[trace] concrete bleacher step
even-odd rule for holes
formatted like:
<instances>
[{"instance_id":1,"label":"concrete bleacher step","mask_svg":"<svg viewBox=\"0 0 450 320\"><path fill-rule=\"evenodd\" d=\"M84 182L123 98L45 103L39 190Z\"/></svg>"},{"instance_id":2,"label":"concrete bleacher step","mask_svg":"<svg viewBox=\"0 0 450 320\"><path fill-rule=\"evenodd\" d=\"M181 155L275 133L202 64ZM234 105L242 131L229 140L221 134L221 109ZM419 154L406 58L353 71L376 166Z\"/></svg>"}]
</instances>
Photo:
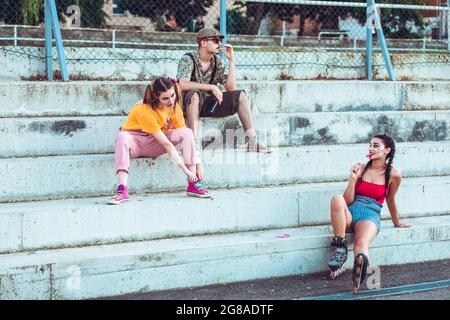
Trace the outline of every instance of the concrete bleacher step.
<instances>
[{"instance_id":1,"label":"concrete bleacher step","mask_svg":"<svg viewBox=\"0 0 450 320\"><path fill-rule=\"evenodd\" d=\"M128 243L80 248L36 251L32 253L20 253L0 255L0 299L70 299L91 298L196 286L324 271L325 276L331 232L328 226L281 229L220 235L202 236ZM450 258L450 216L419 218L410 221L414 227L409 229L395 229L389 221L382 222L382 230L371 246L370 257L372 265L387 265L435 260ZM351 265L352 253L347 265Z\"/></svg>"},{"instance_id":2,"label":"concrete bleacher step","mask_svg":"<svg viewBox=\"0 0 450 320\"><path fill-rule=\"evenodd\" d=\"M239 81L239 88L246 91L255 113L357 111L450 110L450 83L445 81L398 81L394 82L384 81L282 81ZM126 115L133 104L142 98L147 82L137 81L78 81L65 83L61 82L23 82L0 82L0 118L11 117L75 116L86 115Z\"/></svg>"},{"instance_id":3,"label":"concrete bleacher step","mask_svg":"<svg viewBox=\"0 0 450 320\"><path fill-rule=\"evenodd\" d=\"M200 199L187 197L184 193L161 193L131 196L131 201L118 206L107 206L107 197L4 204L0 206L0 253L29 251L43 249L95 245L176 237L293 227L329 224L329 204L333 195L342 194L346 187L346 182L296 185L265 188L240 188L232 190L213 190L213 199ZM436 216L450 214L450 175L441 177L413 178L404 179L396 197L399 214L402 220L426 216ZM390 220L386 204L382 211L382 218Z\"/></svg>"},{"instance_id":4,"label":"concrete bleacher step","mask_svg":"<svg viewBox=\"0 0 450 320\"><path fill-rule=\"evenodd\" d=\"M242 150L228 149L202 152L202 157L206 173L206 181L211 188L275 185L283 184L342 181L348 179L348 171L352 164L359 161L366 161L367 144L351 145L315 146L275 148L271 154L248 153ZM32 200L46 200L107 195L116 188L116 179L114 169L114 155L103 155L62 156L8 159L0 159L0 184L6 187L0 191L0 202L12 202ZM450 174L450 142L428 142L424 143L399 143L394 164L401 169L404 177L420 177ZM132 192L174 191L185 188L186 179L182 172L167 156L167 154L155 159L138 159L131 162L129 183Z\"/></svg>"},{"instance_id":5,"label":"concrete bleacher step","mask_svg":"<svg viewBox=\"0 0 450 320\"><path fill-rule=\"evenodd\" d=\"M373 135L388 130L397 142L408 142L442 141L450 139L450 110L446 111L431 111L359 112L346 113L340 112L258 114L254 116L255 125L262 143L269 146L286 146L348 144L368 142ZM120 127L125 121L125 116L90 116L86 117L7 118L2 119L2 140L10 142L0 144L0 158L55 155L108 153L114 151L114 142ZM244 142L244 134L242 126L236 115L222 119L200 119L199 135L206 144L214 138L212 146L218 148L225 144L232 144L235 135Z\"/></svg>"}]
</instances>

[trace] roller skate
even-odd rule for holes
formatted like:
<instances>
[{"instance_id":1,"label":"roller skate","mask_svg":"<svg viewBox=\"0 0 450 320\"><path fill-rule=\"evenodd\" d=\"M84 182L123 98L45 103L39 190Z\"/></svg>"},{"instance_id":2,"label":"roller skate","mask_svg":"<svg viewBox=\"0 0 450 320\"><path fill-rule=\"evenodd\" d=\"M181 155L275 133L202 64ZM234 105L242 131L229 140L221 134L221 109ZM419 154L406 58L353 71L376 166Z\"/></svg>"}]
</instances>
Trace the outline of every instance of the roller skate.
<instances>
[{"instance_id":1,"label":"roller skate","mask_svg":"<svg viewBox=\"0 0 450 320\"><path fill-rule=\"evenodd\" d=\"M346 239L338 236L334 236L331 245L332 251L332 255L328 263L328 267L330 271L329 276L330 279L333 280L345 271L344 265L347 259L347 244Z\"/></svg>"},{"instance_id":2,"label":"roller skate","mask_svg":"<svg viewBox=\"0 0 450 320\"><path fill-rule=\"evenodd\" d=\"M352 293L355 294L358 292L361 284L364 280L366 276L369 263L368 257L364 254L363 253L359 253L356 257L355 255L353 270L353 282Z\"/></svg>"}]
</instances>

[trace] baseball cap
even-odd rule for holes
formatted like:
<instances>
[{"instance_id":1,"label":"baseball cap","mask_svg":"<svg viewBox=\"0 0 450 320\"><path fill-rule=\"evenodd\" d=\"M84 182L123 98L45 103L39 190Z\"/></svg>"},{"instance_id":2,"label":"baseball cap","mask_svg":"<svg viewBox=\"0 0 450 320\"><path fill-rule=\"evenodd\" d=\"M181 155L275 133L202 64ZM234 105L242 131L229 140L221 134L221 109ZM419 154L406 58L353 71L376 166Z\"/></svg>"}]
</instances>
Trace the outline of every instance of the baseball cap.
<instances>
[{"instance_id":1,"label":"baseball cap","mask_svg":"<svg viewBox=\"0 0 450 320\"><path fill-rule=\"evenodd\" d=\"M199 41L205 38L218 38L223 39L224 37L219 31L213 28L202 28L197 34L197 40Z\"/></svg>"}]
</instances>

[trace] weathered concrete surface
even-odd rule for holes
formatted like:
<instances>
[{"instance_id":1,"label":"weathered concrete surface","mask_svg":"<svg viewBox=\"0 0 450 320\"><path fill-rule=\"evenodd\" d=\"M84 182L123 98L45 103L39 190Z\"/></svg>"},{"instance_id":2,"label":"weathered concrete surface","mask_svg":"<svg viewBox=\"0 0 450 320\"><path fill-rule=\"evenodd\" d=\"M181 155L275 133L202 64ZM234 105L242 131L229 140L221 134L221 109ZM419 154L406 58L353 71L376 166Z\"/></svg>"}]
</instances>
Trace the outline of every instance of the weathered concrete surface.
<instances>
[{"instance_id":1,"label":"weathered concrete surface","mask_svg":"<svg viewBox=\"0 0 450 320\"><path fill-rule=\"evenodd\" d=\"M329 182L347 179L349 169L353 163L366 160L367 144L357 145L316 146L275 148L271 154L258 154L237 150L203 151L202 158L207 175L206 179L209 185L214 188L273 185L295 183ZM110 194L115 188L114 155L83 155L81 156L65 156L7 159L0 159L0 185L6 186L0 193L0 202L31 200L60 199L70 197L84 197ZM395 165L401 169L405 177L420 177L450 174L450 153L449 142L427 142L423 143L402 143L397 146ZM165 156L155 159L140 159L132 161L129 183L132 192L174 191L185 188L185 175Z\"/></svg>"},{"instance_id":2,"label":"weathered concrete surface","mask_svg":"<svg viewBox=\"0 0 450 320\"><path fill-rule=\"evenodd\" d=\"M252 80L267 80L282 79L288 77L293 79L365 79L365 51L346 51L342 52L323 49L276 50L270 49L261 50L257 48L237 50L235 54L237 65L237 75L239 79ZM76 78L86 79L137 80L148 79L158 75L175 76L179 58L185 53L192 50L148 49L74 48L65 48L67 59L75 62L68 65L70 75ZM450 80L450 75L449 53L437 54L405 53L392 53L394 68L398 80ZM45 75L45 54L43 48L23 47L0 47L0 80L16 80ZM374 79L389 79L381 53L374 53ZM55 70L59 69L56 63Z\"/></svg>"},{"instance_id":3,"label":"weathered concrete surface","mask_svg":"<svg viewBox=\"0 0 450 320\"><path fill-rule=\"evenodd\" d=\"M0 253L55 248L129 242L163 238L268 229L314 225L329 224L329 203L333 195L342 194L346 187L346 183L307 184L266 188L241 188L234 190L215 189L211 200L187 198L184 193L165 193L131 196L131 202L118 206L107 206L107 197L7 204L0 206L0 225L3 230L0 245ZM405 178L396 197L399 215L403 221L412 218L450 214L450 176L442 177L416 178ZM389 220L390 216L386 204L382 211L382 217ZM188 206L190 214L185 213ZM164 206L164 214L160 211Z\"/></svg>"},{"instance_id":4,"label":"weathered concrete surface","mask_svg":"<svg viewBox=\"0 0 450 320\"><path fill-rule=\"evenodd\" d=\"M239 81L239 88L245 90L255 114L264 113L291 113L314 112L359 111L446 110L450 109L450 82L402 82L348 81ZM133 104L141 99L147 82L94 81L66 82L14 82L0 83L0 117L21 117L126 115Z\"/></svg>"},{"instance_id":5,"label":"weathered concrete surface","mask_svg":"<svg viewBox=\"0 0 450 320\"><path fill-rule=\"evenodd\" d=\"M306 227L220 235L148 241L82 248L38 251L31 255L24 253L0 255L0 290L2 299L73 299L120 295L139 292L196 286L211 284L325 271L330 239L330 227ZM450 258L450 216L412 219L414 227L410 229L395 229L386 222L382 222L382 230L372 245L371 254L371 262L375 265L379 264L388 265ZM284 234L289 234L288 238L276 238Z\"/></svg>"},{"instance_id":6,"label":"weathered concrete surface","mask_svg":"<svg viewBox=\"0 0 450 320\"><path fill-rule=\"evenodd\" d=\"M348 113L338 112L318 113L262 114L254 116L255 124L261 143L271 146L298 146L348 144L369 142L373 135L383 132L390 134L397 142L445 141L450 139L450 111L439 111L409 112L356 112ZM6 118L2 120L2 139L9 142L0 145L0 158L13 157L81 154L98 154L114 152L114 142L120 127L125 121L125 116L91 116L89 117L15 118ZM219 119L202 118L199 128L199 134L203 139L203 147L219 149L233 146L235 136L240 140L239 145L244 143L244 130L237 116Z\"/></svg>"}]
</instances>

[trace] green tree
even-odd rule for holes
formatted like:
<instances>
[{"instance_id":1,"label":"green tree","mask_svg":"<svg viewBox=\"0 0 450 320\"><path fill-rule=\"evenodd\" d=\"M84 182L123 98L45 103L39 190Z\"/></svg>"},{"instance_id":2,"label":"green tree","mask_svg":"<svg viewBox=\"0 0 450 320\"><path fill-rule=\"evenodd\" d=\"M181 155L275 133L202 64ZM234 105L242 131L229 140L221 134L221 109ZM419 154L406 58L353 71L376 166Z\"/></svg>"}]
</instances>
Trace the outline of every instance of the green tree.
<instances>
[{"instance_id":1,"label":"green tree","mask_svg":"<svg viewBox=\"0 0 450 320\"><path fill-rule=\"evenodd\" d=\"M23 0L21 9L20 14L20 19L22 24L29 25L35 25L39 23L40 23L43 4L43 1L29 0Z\"/></svg>"},{"instance_id":2,"label":"green tree","mask_svg":"<svg viewBox=\"0 0 450 320\"><path fill-rule=\"evenodd\" d=\"M0 0L0 20L3 20L7 24L21 24L34 25L40 22L41 18L40 18L43 5L43 0Z\"/></svg>"},{"instance_id":3,"label":"green tree","mask_svg":"<svg viewBox=\"0 0 450 320\"><path fill-rule=\"evenodd\" d=\"M247 34L247 30L249 22L249 20L241 8L237 7L227 11L226 29L228 34ZM218 21L214 26L216 29L220 29L220 17Z\"/></svg>"},{"instance_id":4,"label":"green tree","mask_svg":"<svg viewBox=\"0 0 450 320\"><path fill-rule=\"evenodd\" d=\"M0 19L4 21L7 24L38 25L44 21L44 0L0 0ZM80 7L81 15L81 23L82 27L88 27L97 28L105 26L107 16L103 9L106 0L56 0L57 11L61 20L62 18L62 13L66 13L67 8L72 5L76 5Z\"/></svg>"}]
</instances>

